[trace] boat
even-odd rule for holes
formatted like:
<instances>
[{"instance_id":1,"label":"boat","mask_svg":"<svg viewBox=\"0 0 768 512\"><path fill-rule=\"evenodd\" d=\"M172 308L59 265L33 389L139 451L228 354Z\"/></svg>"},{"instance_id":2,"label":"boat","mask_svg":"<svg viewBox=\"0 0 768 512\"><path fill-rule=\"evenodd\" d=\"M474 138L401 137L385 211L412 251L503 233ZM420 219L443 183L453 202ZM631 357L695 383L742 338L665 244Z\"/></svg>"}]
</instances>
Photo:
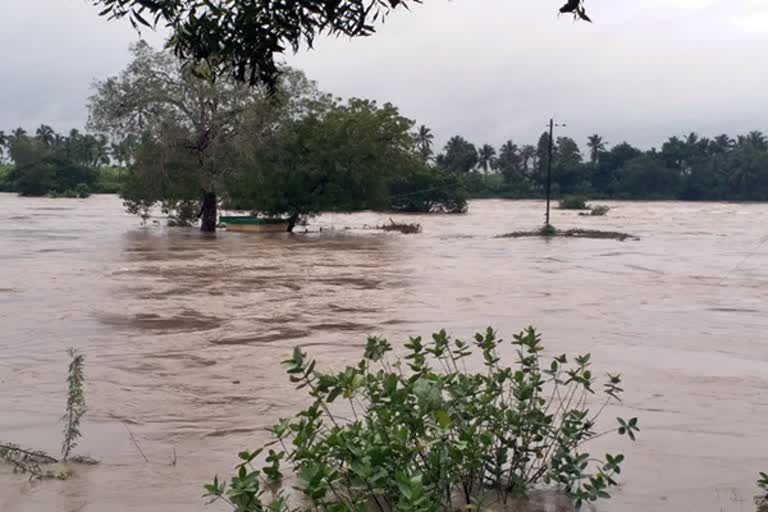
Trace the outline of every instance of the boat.
<instances>
[{"instance_id":1,"label":"boat","mask_svg":"<svg viewBox=\"0 0 768 512\"><path fill-rule=\"evenodd\" d=\"M289 224L288 219L278 218L269 218L250 216L220 216L220 222L223 223L228 231L237 232L251 232L256 233L279 232L287 232Z\"/></svg>"}]
</instances>

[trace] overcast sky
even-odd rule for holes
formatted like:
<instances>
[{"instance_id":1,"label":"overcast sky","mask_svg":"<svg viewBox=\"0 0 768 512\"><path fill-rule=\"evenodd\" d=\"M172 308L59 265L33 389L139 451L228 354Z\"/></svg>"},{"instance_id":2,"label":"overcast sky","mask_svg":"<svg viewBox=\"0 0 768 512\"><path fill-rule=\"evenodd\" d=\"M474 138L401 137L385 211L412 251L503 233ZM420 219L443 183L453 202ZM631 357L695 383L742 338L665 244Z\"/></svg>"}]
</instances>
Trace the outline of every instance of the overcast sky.
<instances>
[{"instance_id":1,"label":"overcast sky","mask_svg":"<svg viewBox=\"0 0 768 512\"><path fill-rule=\"evenodd\" d=\"M559 134L573 136L582 146L587 135L600 132L611 144L626 140L643 147L657 145L670 135L695 131L703 135L768 130L768 0L587 0L595 24L573 23L570 17L554 15L562 0L425 0L425 4L392 15L371 39L328 39L317 42L315 50L287 58L290 63L305 70L323 89L336 95L364 97L397 104L403 114L432 128L440 143L457 133L477 143L499 145L509 138L520 144L535 142L551 114L568 124ZM128 61L127 46L138 37L128 23L102 20L87 0L0 0L0 130L21 126L31 129L45 122L60 130L83 126L87 116L85 105L92 80L117 73ZM161 44L161 35L143 34L152 42Z\"/></svg>"}]
</instances>

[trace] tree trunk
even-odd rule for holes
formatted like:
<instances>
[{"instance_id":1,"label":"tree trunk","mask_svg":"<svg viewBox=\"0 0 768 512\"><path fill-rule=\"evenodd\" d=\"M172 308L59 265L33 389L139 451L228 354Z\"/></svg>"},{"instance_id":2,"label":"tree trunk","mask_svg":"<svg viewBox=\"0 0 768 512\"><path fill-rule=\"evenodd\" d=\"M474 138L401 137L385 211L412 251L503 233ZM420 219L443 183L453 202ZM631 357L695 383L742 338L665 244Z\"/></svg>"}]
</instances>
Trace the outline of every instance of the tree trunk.
<instances>
[{"instance_id":1,"label":"tree trunk","mask_svg":"<svg viewBox=\"0 0 768 512\"><path fill-rule=\"evenodd\" d=\"M287 232L292 233L299 219L299 215L298 213L294 213L289 217L288 222Z\"/></svg>"},{"instance_id":2,"label":"tree trunk","mask_svg":"<svg viewBox=\"0 0 768 512\"><path fill-rule=\"evenodd\" d=\"M203 202L201 210L201 219L202 217L201 228L201 232L215 232L217 223L217 198L215 192L205 192L203 198Z\"/></svg>"}]
</instances>

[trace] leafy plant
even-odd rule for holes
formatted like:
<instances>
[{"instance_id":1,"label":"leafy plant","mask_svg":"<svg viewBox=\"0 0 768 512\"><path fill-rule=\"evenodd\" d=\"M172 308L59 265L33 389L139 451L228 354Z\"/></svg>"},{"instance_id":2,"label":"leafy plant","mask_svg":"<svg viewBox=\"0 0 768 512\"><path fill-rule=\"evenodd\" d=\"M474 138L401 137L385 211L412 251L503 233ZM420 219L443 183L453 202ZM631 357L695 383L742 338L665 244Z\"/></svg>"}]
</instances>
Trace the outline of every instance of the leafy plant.
<instances>
[{"instance_id":1,"label":"leafy plant","mask_svg":"<svg viewBox=\"0 0 768 512\"><path fill-rule=\"evenodd\" d=\"M559 209L578 210L585 210L589 209L589 208L586 202L586 199L580 196L564 196L559 202Z\"/></svg>"},{"instance_id":2,"label":"leafy plant","mask_svg":"<svg viewBox=\"0 0 768 512\"><path fill-rule=\"evenodd\" d=\"M74 192L78 198L88 198L91 194L91 190L89 186L85 183L79 183L75 188Z\"/></svg>"},{"instance_id":3,"label":"leafy plant","mask_svg":"<svg viewBox=\"0 0 768 512\"><path fill-rule=\"evenodd\" d=\"M71 361L69 367L67 382L68 388L68 394L65 415L61 418L64 424L62 450L62 457L65 462L68 458L70 453L77 445L77 439L81 437L81 433L79 429L81 419L86 411L86 405L84 391L83 387L84 383L84 356L71 347L68 351Z\"/></svg>"},{"instance_id":4,"label":"leafy plant","mask_svg":"<svg viewBox=\"0 0 768 512\"><path fill-rule=\"evenodd\" d=\"M760 477L757 483L758 486L761 490L765 494L759 498L758 505L760 507L757 512L766 512L768 509L768 474L764 472L760 472Z\"/></svg>"},{"instance_id":5,"label":"leafy plant","mask_svg":"<svg viewBox=\"0 0 768 512\"><path fill-rule=\"evenodd\" d=\"M392 346L383 338L369 337L362 361L337 373L324 373L298 347L285 363L289 379L312 398L311 405L289 419L283 419L271 429L272 441L258 450L241 452L237 472L228 484L216 478L206 486L207 497L228 502L236 511L288 510L363 511L370 505L383 510L435 512L463 507L474 508L486 501L506 502L512 497L524 496L540 484L555 485L574 498L576 505L610 497L608 489L615 485L625 456L608 453L602 460L585 450L587 441L612 432L634 439L639 429L636 418L618 420L618 426L596 434L597 419L609 403L618 401L622 392L620 376L609 374L602 386L600 407L594 412L588 406L590 397L599 393L589 354L575 357L571 363L564 354L544 362L540 335L531 327L514 336L510 346L517 354L511 367L502 363L504 343L490 327L470 342L450 338L444 330L434 334L431 339L409 338L404 359L391 359ZM297 488L311 505L292 509L280 488L282 462L287 463L300 482ZM484 369L477 372L470 371L473 354L477 353Z\"/></svg>"}]
</instances>

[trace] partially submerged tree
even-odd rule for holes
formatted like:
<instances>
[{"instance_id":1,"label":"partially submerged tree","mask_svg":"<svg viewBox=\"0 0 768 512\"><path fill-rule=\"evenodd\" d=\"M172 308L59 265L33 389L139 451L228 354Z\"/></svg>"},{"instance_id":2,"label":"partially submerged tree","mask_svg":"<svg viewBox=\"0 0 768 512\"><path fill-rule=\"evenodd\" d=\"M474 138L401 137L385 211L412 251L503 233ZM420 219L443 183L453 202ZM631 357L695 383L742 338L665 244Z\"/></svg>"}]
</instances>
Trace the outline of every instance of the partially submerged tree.
<instances>
[{"instance_id":1,"label":"partially submerged tree","mask_svg":"<svg viewBox=\"0 0 768 512\"><path fill-rule=\"evenodd\" d=\"M308 98L317 92L313 85L295 71L288 71L283 77L284 90L268 98L265 90L246 86L219 75L216 68L205 65L181 66L169 52L155 51L144 42L132 46L134 60L120 75L96 83L96 94L90 98L90 127L113 137L123 152L120 159L134 162L124 195L130 210L138 211L163 202L168 209L175 209L176 205L200 201L201 230L214 232L217 221L217 207L227 174L232 171L233 141L247 123L250 129L254 127L253 117L259 117L262 126L270 123L278 111L286 115L297 112L306 107L294 96L306 93Z\"/></svg>"},{"instance_id":2,"label":"partially submerged tree","mask_svg":"<svg viewBox=\"0 0 768 512\"><path fill-rule=\"evenodd\" d=\"M423 165L411 132L413 122L401 116L397 108L390 104L378 105L372 101L353 99L348 102L328 104L303 116L287 120L268 137L259 137L254 130L245 130L235 142L239 148L238 171L230 175L230 195L237 206L262 214L288 217L290 231L302 217L325 211L347 211L386 206L392 177L410 174Z\"/></svg>"},{"instance_id":3,"label":"partially submerged tree","mask_svg":"<svg viewBox=\"0 0 768 512\"><path fill-rule=\"evenodd\" d=\"M352 37L369 36L375 32L375 24L397 8L407 9L422 0L294 0L290 2L275 2L268 0L91 0L100 10L100 15L113 19L128 18L135 28L165 26L173 32L169 45L182 61L216 67L228 73L238 81L265 85L271 90L276 90L280 70L275 58L289 49L296 51L304 44L311 47L315 38L323 34ZM579 18L589 21L583 6L584 0L568 0L560 9L560 13L570 13Z\"/></svg>"}]
</instances>

